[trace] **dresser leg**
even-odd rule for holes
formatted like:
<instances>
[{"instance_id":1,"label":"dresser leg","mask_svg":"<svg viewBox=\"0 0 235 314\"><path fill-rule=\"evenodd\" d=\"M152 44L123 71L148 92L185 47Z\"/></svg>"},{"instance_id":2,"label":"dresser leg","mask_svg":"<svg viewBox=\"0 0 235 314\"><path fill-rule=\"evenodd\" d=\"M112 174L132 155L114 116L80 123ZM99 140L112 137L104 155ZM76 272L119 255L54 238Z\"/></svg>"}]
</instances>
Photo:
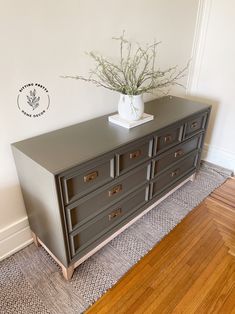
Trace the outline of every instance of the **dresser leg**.
<instances>
[{"instance_id":1,"label":"dresser leg","mask_svg":"<svg viewBox=\"0 0 235 314\"><path fill-rule=\"evenodd\" d=\"M74 264L69 266L70 267L65 267L57 258L47 247L37 236L34 232L31 231L33 240L35 244L37 247L42 246L52 257L60 266L62 270L63 275L66 280L70 280L72 278L74 270L75 269Z\"/></svg>"},{"instance_id":2,"label":"dresser leg","mask_svg":"<svg viewBox=\"0 0 235 314\"><path fill-rule=\"evenodd\" d=\"M74 265L72 265L67 268L65 266L61 265L62 269L62 271L63 275L66 280L70 280L72 278L74 271Z\"/></svg>"},{"instance_id":3,"label":"dresser leg","mask_svg":"<svg viewBox=\"0 0 235 314\"><path fill-rule=\"evenodd\" d=\"M38 238L35 233L31 231L33 240L35 245L38 247L41 245L38 240Z\"/></svg>"},{"instance_id":4,"label":"dresser leg","mask_svg":"<svg viewBox=\"0 0 235 314\"><path fill-rule=\"evenodd\" d=\"M195 178L196 178L196 174L195 173L190 177L190 181L194 182Z\"/></svg>"}]
</instances>

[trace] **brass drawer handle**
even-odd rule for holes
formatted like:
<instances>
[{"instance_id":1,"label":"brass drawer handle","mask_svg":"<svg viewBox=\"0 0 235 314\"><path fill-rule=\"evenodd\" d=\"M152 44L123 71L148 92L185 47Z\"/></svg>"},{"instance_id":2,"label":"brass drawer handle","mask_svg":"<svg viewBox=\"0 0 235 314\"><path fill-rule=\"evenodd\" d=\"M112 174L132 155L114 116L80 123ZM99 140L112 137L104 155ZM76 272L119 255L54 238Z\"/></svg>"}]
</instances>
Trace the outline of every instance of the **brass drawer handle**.
<instances>
[{"instance_id":1,"label":"brass drawer handle","mask_svg":"<svg viewBox=\"0 0 235 314\"><path fill-rule=\"evenodd\" d=\"M191 128L196 128L198 126L198 122L194 121L196 122L194 122L191 124Z\"/></svg>"},{"instance_id":2,"label":"brass drawer handle","mask_svg":"<svg viewBox=\"0 0 235 314\"><path fill-rule=\"evenodd\" d=\"M116 186L115 187L108 191L108 196L110 197L117 194L118 193L122 191L122 185L121 184Z\"/></svg>"},{"instance_id":3,"label":"brass drawer handle","mask_svg":"<svg viewBox=\"0 0 235 314\"><path fill-rule=\"evenodd\" d=\"M113 212L108 215L109 219L109 221L121 215L122 214L122 210L123 209L119 208L113 211Z\"/></svg>"},{"instance_id":4,"label":"brass drawer handle","mask_svg":"<svg viewBox=\"0 0 235 314\"><path fill-rule=\"evenodd\" d=\"M141 150L137 150L137 151L130 153L129 158L132 159L138 158L141 154Z\"/></svg>"},{"instance_id":5,"label":"brass drawer handle","mask_svg":"<svg viewBox=\"0 0 235 314\"><path fill-rule=\"evenodd\" d=\"M177 169L171 173L171 177L177 176L179 174L180 170L181 169Z\"/></svg>"},{"instance_id":6,"label":"brass drawer handle","mask_svg":"<svg viewBox=\"0 0 235 314\"><path fill-rule=\"evenodd\" d=\"M184 151L181 149L179 150L177 150L174 154L175 158L180 157L184 155Z\"/></svg>"},{"instance_id":7,"label":"brass drawer handle","mask_svg":"<svg viewBox=\"0 0 235 314\"><path fill-rule=\"evenodd\" d=\"M88 175L84 176L84 182L86 183L91 181L97 178L98 176L98 171L94 171L96 172L89 173Z\"/></svg>"},{"instance_id":8,"label":"brass drawer handle","mask_svg":"<svg viewBox=\"0 0 235 314\"><path fill-rule=\"evenodd\" d=\"M166 135L164 138L164 142L167 143L171 142L172 140L172 135L168 134L170 135Z\"/></svg>"}]
</instances>

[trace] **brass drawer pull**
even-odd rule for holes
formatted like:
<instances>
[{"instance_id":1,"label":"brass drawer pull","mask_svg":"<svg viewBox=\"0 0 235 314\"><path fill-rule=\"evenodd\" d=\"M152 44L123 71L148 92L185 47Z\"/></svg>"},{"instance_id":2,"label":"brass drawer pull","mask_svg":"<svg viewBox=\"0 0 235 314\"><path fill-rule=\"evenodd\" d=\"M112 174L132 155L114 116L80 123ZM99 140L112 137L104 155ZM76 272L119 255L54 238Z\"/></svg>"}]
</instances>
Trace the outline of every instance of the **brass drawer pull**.
<instances>
[{"instance_id":1,"label":"brass drawer pull","mask_svg":"<svg viewBox=\"0 0 235 314\"><path fill-rule=\"evenodd\" d=\"M108 215L109 219L109 221L121 215L122 214L122 210L123 209L119 208L113 211L113 212Z\"/></svg>"},{"instance_id":2,"label":"brass drawer pull","mask_svg":"<svg viewBox=\"0 0 235 314\"><path fill-rule=\"evenodd\" d=\"M180 170L181 169L177 169L171 173L171 177L177 176L179 174Z\"/></svg>"},{"instance_id":3,"label":"brass drawer pull","mask_svg":"<svg viewBox=\"0 0 235 314\"><path fill-rule=\"evenodd\" d=\"M130 153L129 158L132 159L138 158L141 154L141 150L137 150L137 151Z\"/></svg>"},{"instance_id":4,"label":"brass drawer pull","mask_svg":"<svg viewBox=\"0 0 235 314\"><path fill-rule=\"evenodd\" d=\"M108 196L110 197L117 194L118 193L122 191L122 185L121 184L116 186L115 187L108 191Z\"/></svg>"},{"instance_id":5,"label":"brass drawer pull","mask_svg":"<svg viewBox=\"0 0 235 314\"><path fill-rule=\"evenodd\" d=\"M172 135L168 134L170 135L166 135L164 138L164 142L167 143L171 142L172 140Z\"/></svg>"},{"instance_id":6,"label":"brass drawer pull","mask_svg":"<svg viewBox=\"0 0 235 314\"><path fill-rule=\"evenodd\" d=\"M96 172L93 172L85 176L84 177L84 182L86 183L91 181L97 178L98 176L98 171L94 171Z\"/></svg>"},{"instance_id":7,"label":"brass drawer pull","mask_svg":"<svg viewBox=\"0 0 235 314\"><path fill-rule=\"evenodd\" d=\"M196 121L191 124L191 128L195 128L199 125L198 124Z\"/></svg>"},{"instance_id":8,"label":"brass drawer pull","mask_svg":"<svg viewBox=\"0 0 235 314\"><path fill-rule=\"evenodd\" d=\"M181 149L179 150L177 150L174 154L175 158L180 157L184 155L184 151Z\"/></svg>"}]
</instances>

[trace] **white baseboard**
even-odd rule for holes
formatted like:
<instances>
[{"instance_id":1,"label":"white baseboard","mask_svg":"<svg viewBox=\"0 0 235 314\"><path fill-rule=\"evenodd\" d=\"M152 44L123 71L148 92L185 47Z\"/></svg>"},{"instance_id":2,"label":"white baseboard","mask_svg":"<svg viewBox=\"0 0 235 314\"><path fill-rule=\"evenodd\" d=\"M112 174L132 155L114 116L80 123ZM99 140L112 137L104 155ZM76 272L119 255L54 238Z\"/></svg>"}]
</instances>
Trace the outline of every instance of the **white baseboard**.
<instances>
[{"instance_id":1,"label":"white baseboard","mask_svg":"<svg viewBox=\"0 0 235 314\"><path fill-rule=\"evenodd\" d=\"M223 167L233 171L234 174L235 172L235 153L222 149L216 146L207 144L205 142L202 154L202 159L212 163Z\"/></svg>"},{"instance_id":2,"label":"white baseboard","mask_svg":"<svg viewBox=\"0 0 235 314\"><path fill-rule=\"evenodd\" d=\"M33 241L29 226L27 217L25 217L8 226L2 229L0 229L0 261L6 258L20 250L28 245Z\"/></svg>"}]
</instances>

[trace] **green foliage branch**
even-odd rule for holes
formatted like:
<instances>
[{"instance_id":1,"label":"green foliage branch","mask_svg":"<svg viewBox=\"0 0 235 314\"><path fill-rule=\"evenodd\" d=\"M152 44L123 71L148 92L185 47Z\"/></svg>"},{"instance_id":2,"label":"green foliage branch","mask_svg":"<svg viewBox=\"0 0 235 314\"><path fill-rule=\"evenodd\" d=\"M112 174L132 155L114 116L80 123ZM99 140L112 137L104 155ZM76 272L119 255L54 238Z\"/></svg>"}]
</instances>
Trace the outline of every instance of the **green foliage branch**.
<instances>
[{"instance_id":1,"label":"green foliage branch","mask_svg":"<svg viewBox=\"0 0 235 314\"><path fill-rule=\"evenodd\" d=\"M99 87L101 87L128 95L139 95L145 93L150 93L156 90L161 91L166 88L170 87L174 85L184 86L178 81L184 77L189 65L188 63L184 68L180 69L176 66L170 67L164 70L156 69L157 49L161 42L155 42L152 44L141 45L138 43L133 43L126 39L124 33L119 37L112 38L120 43L120 58L118 62L114 62L108 58L107 58L96 52L89 52L88 54L93 60L95 64L95 69L91 70L89 77L79 76L81 75L73 76L63 76L63 78L69 78L86 81L94 84Z\"/></svg>"}]
</instances>

